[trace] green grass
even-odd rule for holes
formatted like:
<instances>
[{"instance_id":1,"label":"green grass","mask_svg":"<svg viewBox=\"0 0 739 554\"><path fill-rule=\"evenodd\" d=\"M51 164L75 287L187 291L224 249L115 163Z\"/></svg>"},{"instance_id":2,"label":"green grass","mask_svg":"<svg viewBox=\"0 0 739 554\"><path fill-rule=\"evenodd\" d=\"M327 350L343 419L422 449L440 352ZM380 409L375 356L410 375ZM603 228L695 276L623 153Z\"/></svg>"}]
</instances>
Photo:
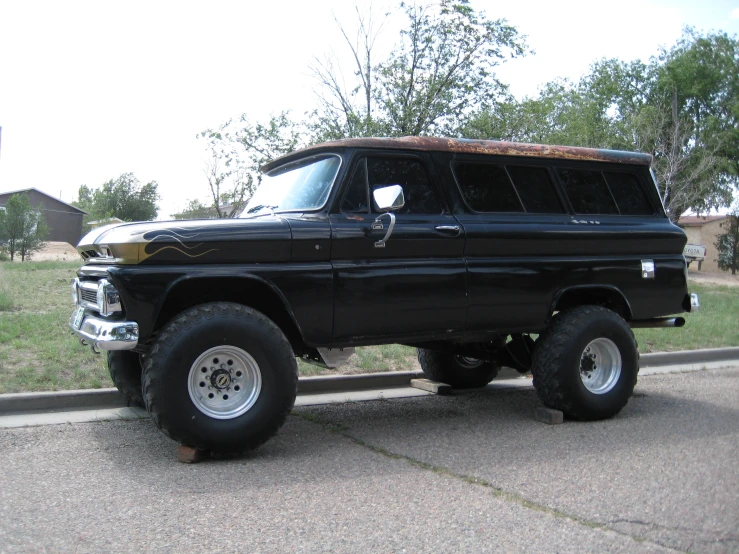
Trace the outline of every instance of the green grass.
<instances>
[{"instance_id":1,"label":"green grass","mask_svg":"<svg viewBox=\"0 0 739 554\"><path fill-rule=\"evenodd\" d=\"M9 311L13 309L15 305L12 297L9 293L4 290L0 289L0 311Z\"/></svg>"},{"instance_id":2,"label":"green grass","mask_svg":"<svg viewBox=\"0 0 739 554\"><path fill-rule=\"evenodd\" d=\"M68 329L68 320L72 311L70 286L79 262L46 262L0 263L0 393L31 391L112 387L103 356L95 354L87 347L83 347ZM690 290L700 294L702 307L700 312L685 315L687 322L682 329L637 329L636 334L641 352L665 351L739 345L739 327L736 320L739 313L739 287L703 286L691 283ZM328 370L299 362L300 375L370 372L418 369L415 349L398 345L384 345L359 348L346 367L336 370Z\"/></svg>"},{"instance_id":3,"label":"green grass","mask_svg":"<svg viewBox=\"0 0 739 554\"><path fill-rule=\"evenodd\" d=\"M1 266L4 273L30 273L38 271L57 270L67 270L71 269L75 270L80 267L82 260L76 261L55 261L29 261L9 263Z\"/></svg>"},{"instance_id":4,"label":"green grass","mask_svg":"<svg viewBox=\"0 0 739 554\"><path fill-rule=\"evenodd\" d=\"M103 357L92 353L89 347L83 347L68 329L67 323L72 311L71 296L71 282L80 263L75 262L25 262L21 263L0 263L0 306L4 295L14 303L10 311L0 311L0 393L87 388L98 388L112 386Z\"/></svg>"},{"instance_id":5,"label":"green grass","mask_svg":"<svg viewBox=\"0 0 739 554\"><path fill-rule=\"evenodd\" d=\"M350 359L348 364L337 370L330 370L306 363L299 359L299 375L306 376L341 373L342 374L371 373L389 371L405 371L421 369L417 361L416 348L395 344L386 345L362 347L357 348L354 356Z\"/></svg>"},{"instance_id":6,"label":"green grass","mask_svg":"<svg viewBox=\"0 0 739 554\"><path fill-rule=\"evenodd\" d=\"M634 329L641 353L664 351L689 350L704 348L712 348L730 346L739 346L739 287L714 285L708 286L690 282L689 290L699 294L701 307L698 312L683 315L687 321L683 328L668 328Z\"/></svg>"}]
</instances>

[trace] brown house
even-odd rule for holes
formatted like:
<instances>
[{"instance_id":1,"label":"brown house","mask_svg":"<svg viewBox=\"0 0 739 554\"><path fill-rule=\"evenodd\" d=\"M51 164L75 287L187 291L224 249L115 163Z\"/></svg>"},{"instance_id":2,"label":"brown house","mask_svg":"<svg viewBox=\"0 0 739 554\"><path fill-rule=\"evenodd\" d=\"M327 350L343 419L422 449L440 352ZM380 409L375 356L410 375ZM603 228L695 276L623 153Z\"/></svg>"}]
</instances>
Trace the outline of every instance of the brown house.
<instances>
[{"instance_id":1,"label":"brown house","mask_svg":"<svg viewBox=\"0 0 739 554\"><path fill-rule=\"evenodd\" d=\"M3 207L11 196L21 193L27 193L31 206L40 209L44 216L49 229L47 240L65 242L75 247L82 235L82 226L83 216L88 213L34 188L27 189L5 192L0 192L0 207Z\"/></svg>"},{"instance_id":2,"label":"brown house","mask_svg":"<svg viewBox=\"0 0 739 554\"><path fill-rule=\"evenodd\" d=\"M701 263L701 271L717 273L722 273L717 264L718 253L715 244L719 235L723 234L727 231L723 226L728 220L728 215L715 215L713 216L682 216L678 221L678 225L684 229L688 239L688 244L693 244L704 245L706 248L705 260ZM691 271L695 266L691 265Z\"/></svg>"}]
</instances>

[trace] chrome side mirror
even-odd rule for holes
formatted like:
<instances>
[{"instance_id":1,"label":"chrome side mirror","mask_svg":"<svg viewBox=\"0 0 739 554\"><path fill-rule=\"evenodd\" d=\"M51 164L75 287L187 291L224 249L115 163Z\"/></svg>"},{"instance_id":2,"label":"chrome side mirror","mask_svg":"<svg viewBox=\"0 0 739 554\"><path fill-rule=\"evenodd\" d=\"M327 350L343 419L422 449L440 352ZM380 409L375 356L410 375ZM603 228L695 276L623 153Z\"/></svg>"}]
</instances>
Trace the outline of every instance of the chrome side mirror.
<instances>
[{"instance_id":1,"label":"chrome side mirror","mask_svg":"<svg viewBox=\"0 0 739 554\"><path fill-rule=\"evenodd\" d=\"M397 185L390 185L375 189L373 192L373 198L377 206L380 211L391 211L399 209L403 207L405 203L404 194L402 186L395 184Z\"/></svg>"}]
</instances>

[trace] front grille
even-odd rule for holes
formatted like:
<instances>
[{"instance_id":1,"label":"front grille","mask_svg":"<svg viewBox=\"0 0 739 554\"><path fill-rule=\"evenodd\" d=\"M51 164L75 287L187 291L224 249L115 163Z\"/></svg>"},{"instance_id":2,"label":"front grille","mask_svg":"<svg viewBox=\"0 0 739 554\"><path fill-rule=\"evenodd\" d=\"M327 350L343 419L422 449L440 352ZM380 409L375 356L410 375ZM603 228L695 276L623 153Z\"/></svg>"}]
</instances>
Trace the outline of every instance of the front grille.
<instances>
[{"instance_id":1,"label":"front grille","mask_svg":"<svg viewBox=\"0 0 739 554\"><path fill-rule=\"evenodd\" d=\"M97 299L98 283L95 281L78 281L78 304L83 307L93 310L97 310Z\"/></svg>"},{"instance_id":2,"label":"front grille","mask_svg":"<svg viewBox=\"0 0 739 554\"><path fill-rule=\"evenodd\" d=\"M97 292L95 291L84 289L80 289L80 297L83 302L89 302L87 303L97 304Z\"/></svg>"}]
</instances>

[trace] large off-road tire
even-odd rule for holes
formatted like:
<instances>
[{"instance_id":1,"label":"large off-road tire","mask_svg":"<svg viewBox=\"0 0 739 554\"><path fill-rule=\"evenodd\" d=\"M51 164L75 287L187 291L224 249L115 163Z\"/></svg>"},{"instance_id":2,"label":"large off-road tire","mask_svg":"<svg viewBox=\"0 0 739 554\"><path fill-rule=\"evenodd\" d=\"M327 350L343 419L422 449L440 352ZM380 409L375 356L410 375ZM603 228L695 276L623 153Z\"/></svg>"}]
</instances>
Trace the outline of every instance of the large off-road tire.
<instances>
[{"instance_id":1,"label":"large off-road tire","mask_svg":"<svg viewBox=\"0 0 739 554\"><path fill-rule=\"evenodd\" d=\"M126 399L128 406L144 407L142 388L142 366L139 354L131 351L109 351L107 354L107 363L110 376L117 389Z\"/></svg>"},{"instance_id":2,"label":"large off-road tire","mask_svg":"<svg viewBox=\"0 0 739 554\"><path fill-rule=\"evenodd\" d=\"M144 365L143 377L146 408L159 428L171 438L183 444L217 453L237 453L256 448L275 434L285 421L294 404L297 390L297 365L291 345L282 332L272 321L256 310L238 304L222 302L199 305L178 315L164 327L150 350Z\"/></svg>"},{"instance_id":3,"label":"large off-road tire","mask_svg":"<svg viewBox=\"0 0 739 554\"><path fill-rule=\"evenodd\" d=\"M633 333L626 321L613 311L597 306L580 306L557 314L549 326L537 341L533 356L533 383L540 399L547 407L559 410L571 419L588 420L606 419L616 415L627 403L636 385L639 366L637 346Z\"/></svg>"},{"instance_id":4,"label":"large off-road tire","mask_svg":"<svg viewBox=\"0 0 739 554\"><path fill-rule=\"evenodd\" d=\"M448 353L418 348L418 359L424 373L429 379L447 384L454 388L482 388L495 378L500 368L494 363L460 356Z\"/></svg>"}]
</instances>

